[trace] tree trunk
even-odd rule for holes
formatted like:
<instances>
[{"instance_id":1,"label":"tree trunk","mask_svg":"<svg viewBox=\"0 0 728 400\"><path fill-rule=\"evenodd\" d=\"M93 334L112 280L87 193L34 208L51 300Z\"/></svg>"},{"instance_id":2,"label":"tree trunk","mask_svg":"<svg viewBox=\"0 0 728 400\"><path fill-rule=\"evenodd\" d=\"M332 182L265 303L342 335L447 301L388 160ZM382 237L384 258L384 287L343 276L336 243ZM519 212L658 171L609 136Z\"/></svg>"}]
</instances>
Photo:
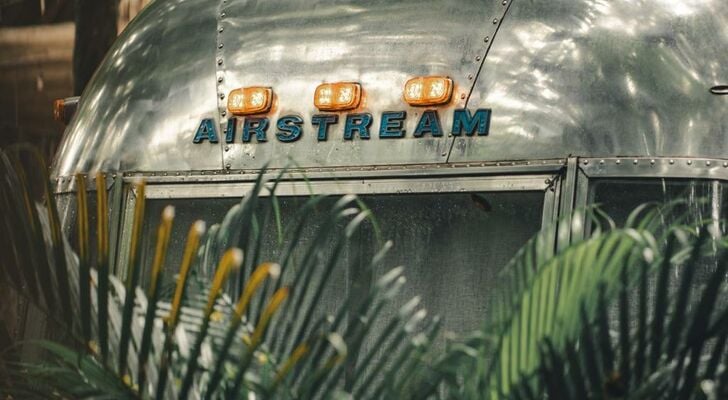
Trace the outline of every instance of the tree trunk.
<instances>
[{"instance_id":1,"label":"tree trunk","mask_svg":"<svg viewBox=\"0 0 728 400\"><path fill-rule=\"evenodd\" d=\"M117 36L117 25L119 0L75 0L76 28L73 68L74 78L74 95L80 95L89 81Z\"/></svg>"}]
</instances>

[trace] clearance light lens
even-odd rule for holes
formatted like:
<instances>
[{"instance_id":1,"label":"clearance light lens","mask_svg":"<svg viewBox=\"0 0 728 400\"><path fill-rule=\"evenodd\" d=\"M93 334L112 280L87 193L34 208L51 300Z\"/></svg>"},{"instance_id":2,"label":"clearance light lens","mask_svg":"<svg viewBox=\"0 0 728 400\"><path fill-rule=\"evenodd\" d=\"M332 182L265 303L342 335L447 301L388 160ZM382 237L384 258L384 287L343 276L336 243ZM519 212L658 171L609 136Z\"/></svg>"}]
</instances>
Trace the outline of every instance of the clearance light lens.
<instances>
[{"instance_id":1,"label":"clearance light lens","mask_svg":"<svg viewBox=\"0 0 728 400\"><path fill-rule=\"evenodd\" d=\"M337 111L354 109L358 107L361 99L361 86L357 83L327 83L317 86L314 97L314 103L317 108L322 111Z\"/></svg>"},{"instance_id":2,"label":"clearance light lens","mask_svg":"<svg viewBox=\"0 0 728 400\"><path fill-rule=\"evenodd\" d=\"M404 92L405 101L409 104L415 106L428 106L444 104L448 103L451 99L453 88L452 79L445 77L431 76L433 77L419 77L408 80L405 85Z\"/></svg>"},{"instance_id":3,"label":"clearance light lens","mask_svg":"<svg viewBox=\"0 0 728 400\"><path fill-rule=\"evenodd\" d=\"M228 97L228 110L234 115L244 115L265 113L270 110L272 102L272 89L264 87L250 87L232 90Z\"/></svg>"},{"instance_id":4,"label":"clearance light lens","mask_svg":"<svg viewBox=\"0 0 728 400\"><path fill-rule=\"evenodd\" d=\"M79 97L68 97L70 98L56 99L53 104L53 114L55 120L62 123L66 125L68 124L75 113L79 102Z\"/></svg>"}]
</instances>

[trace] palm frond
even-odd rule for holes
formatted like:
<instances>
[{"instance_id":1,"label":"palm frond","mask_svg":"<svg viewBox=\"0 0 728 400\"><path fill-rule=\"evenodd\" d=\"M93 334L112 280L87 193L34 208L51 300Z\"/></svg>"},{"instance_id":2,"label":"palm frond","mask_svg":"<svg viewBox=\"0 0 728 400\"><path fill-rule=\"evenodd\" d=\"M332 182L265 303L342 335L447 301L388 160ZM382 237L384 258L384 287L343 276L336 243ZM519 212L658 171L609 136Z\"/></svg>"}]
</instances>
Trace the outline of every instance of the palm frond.
<instances>
[{"instance_id":1,"label":"palm frond","mask_svg":"<svg viewBox=\"0 0 728 400\"><path fill-rule=\"evenodd\" d=\"M262 173L249 194L204 236L199 222L191 228L171 304L160 297L162 270L174 216L170 208L162 214L151 271L151 283L146 293L139 287L141 266L139 251L144 213L144 182L134 182L131 187L137 194L126 275L123 282L110 275L107 185L105 174L96 174L97 254L91 256L86 178L77 174L79 257L71 253L68 244L63 244L64 257L71 260L67 282L71 290L39 287L45 265L31 256L30 243L38 243L29 229L21 241L14 237L17 260L3 264L3 272L34 301L54 307L58 302L47 300L46 296L66 296L73 322L63 328L82 345L67 347L62 343L40 342L35 344L46 350L47 362L42 364L12 365L18 379L12 388L1 387L2 393L24 393L35 397L184 398L221 398L253 392L273 398L327 397L355 389L374 398L417 386L395 376L389 362L376 354L376 347L384 346L410 369L425 361L421 358L436 331L416 300L408 303L393 318L385 317L382 311L405 282L400 267L378 279L363 301L344 296L334 316L319 316L315 306L339 264L340 255L352 236L371 216L355 196L343 196L326 212L313 241L302 244L298 240L312 209L320 209L323 198L313 196L284 228L275 194L276 183L267 185ZM258 263L268 253L261 241L271 219L278 234L277 260ZM4 204L29 211L22 215L32 219L39 211L18 195L3 195ZM353 364L363 383L344 383L348 364ZM6 183L18 178L12 163L5 163ZM375 347L356 359L359 350L371 335ZM391 242L369 262L369 269L379 265ZM6 226L22 225L17 215L2 218ZM228 295L241 288L239 300L233 304ZM13 268L31 260L35 269ZM374 325L387 327L373 336ZM227 285L229 275L238 283Z\"/></svg>"}]
</instances>

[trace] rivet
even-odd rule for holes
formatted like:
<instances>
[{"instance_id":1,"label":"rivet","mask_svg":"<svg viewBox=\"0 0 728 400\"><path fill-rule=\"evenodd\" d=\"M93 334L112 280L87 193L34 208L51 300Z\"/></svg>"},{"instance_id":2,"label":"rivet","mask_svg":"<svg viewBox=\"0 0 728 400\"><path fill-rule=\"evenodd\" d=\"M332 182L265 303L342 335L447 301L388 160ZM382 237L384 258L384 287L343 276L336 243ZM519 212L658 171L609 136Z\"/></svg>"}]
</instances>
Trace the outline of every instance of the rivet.
<instances>
[{"instance_id":1,"label":"rivet","mask_svg":"<svg viewBox=\"0 0 728 400\"><path fill-rule=\"evenodd\" d=\"M224 110L221 112L221 116L225 117L227 113L226 110Z\"/></svg>"},{"instance_id":2,"label":"rivet","mask_svg":"<svg viewBox=\"0 0 728 400\"><path fill-rule=\"evenodd\" d=\"M601 164L599 165L604 165L605 164L605 160L601 159L599 163Z\"/></svg>"},{"instance_id":3,"label":"rivet","mask_svg":"<svg viewBox=\"0 0 728 400\"><path fill-rule=\"evenodd\" d=\"M687 163L687 165L692 165L693 161L692 163L692 160L688 160Z\"/></svg>"},{"instance_id":4,"label":"rivet","mask_svg":"<svg viewBox=\"0 0 728 400\"><path fill-rule=\"evenodd\" d=\"M503 6L507 5L507 0L503 0L505 1L502 1L502 5L505 5Z\"/></svg>"},{"instance_id":5,"label":"rivet","mask_svg":"<svg viewBox=\"0 0 728 400\"><path fill-rule=\"evenodd\" d=\"M223 77L221 76L222 77L218 77L217 81L219 82L217 83L222 83L223 81Z\"/></svg>"},{"instance_id":6,"label":"rivet","mask_svg":"<svg viewBox=\"0 0 728 400\"><path fill-rule=\"evenodd\" d=\"M706 161L706 166L711 166L711 161Z\"/></svg>"},{"instance_id":7,"label":"rivet","mask_svg":"<svg viewBox=\"0 0 728 400\"><path fill-rule=\"evenodd\" d=\"M480 61L481 60L481 56L477 55L479 56L476 56L476 61Z\"/></svg>"},{"instance_id":8,"label":"rivet","mask_svg":"<svg viewBox=\"0 0 728 400\"><path fill-rule=\"evenodd\" d=\"M621 164L621 160L617 159L619 160L616 160L616 164L618 165Z\"/></svg>"},{"instance_id":9,"label":"rivet","mask_svg":"<svg viewBox=\"0 0 728 400\"><path fill-rule=\"evenodd\" d=\"M589 161L590 160L584 160L583 163L584 165L588 165Z\"/></svg>"},{"instance_id":10,"label":"rivet","mask_svg":"<svg viewBox=\"0 0 728 400\"><path fill-rule=\"evenodd\" d=\"M220 15L221 19L222 18L226 17L226 13L224 12L223 11Z\"/></svg>"},{"instance_id":11,"label":"rivet","mask_svg":"<svg viewBox=\"0 0 728 400\"><path fill-rule=\"evenodd\" d=\"M165 172L164 171L163 176L167 176L168 174L169 173Z\"/></svg>"},{"instance_id":12,"label":"rivet","mask_svg":"<svg viewBox=\"0 0 728 400\"><path fill-rule=\"evenodd\" d=\"M223 59L221 58L217 60L217 63L218 65L222 65L223 63Z\"/></svg>"},{"instance_id":13,"label":"rivet","mask_svg":"<svg viewBox=\"0 0 728 400\"><path fill-rule=\"evenodd\" d=\"M175 175L178 176L180 175L180 172L176 172Z\"/></svg>"},{"instance_id":14,"label":"rivet","mask_svg":"<svg viewBox=\"0 0 728 400\"><path fill-rule=\"evenodd\" d=\"M229 145L226 145L224 149L225 151L229 151L230 147Z\"/></svg>"},{"instance_id":15,"label":"rivet","mask_svg":"<svg viewBox=\"0 0 728 400\"><path fill-rule=\"evenodd\" d=\"M466 94L464 93L462 93L460 97L461 99L465 99L466 98Z\"/></svg>"},{"instance_id":16,"label":"rivet","mask_svg":"<svg viewBox=\"0 0 728 400\"><path fill-rule=\"evenodd\" d=\"M467 80L472 80L473 79L473 75L471 74L469 74L467 78L469 79Z\"/></svg>"},{"instance_id":17,"label":"rivet","mask_svg":"<svg viewBox=\"0 0 728 400\"><path fill-rule=\"evenodd\" d=\"M224 93L221 93L220 92L219 97L221 100L224 99L225 95Z\"/></svg>"},{"instance_id":18,"label":"rivet","mask_svg":"<svg viewBox=\"0 0 728 400\"><path fill-rule=\"evenodd\" d=\"M654 165L656 161L653 159L651 159L650 162L651 165Z\"/></svg>"},{"instance_id":19,"label":"rivet","mask_svg":"<svg viewBox=\"0 0 728 400\"><path fill-rule=\"evenodd\" d=\"M487 43L488 43L490 39L489 36L487 36L484 38L484 42Z\"/></svg>"},{"instance_id":20,"label":"rivet","mask_svg":"<svg viewBox=\"0 0 728 400\"><path fill-rule=\"evenodd\" d=\"M219 27L218 30L219 33L222 33L224 31L224 27Z\"/></svg>"},{"instance_id":21,"label":"rivet","mask_svg":"<svg viewBox=\"0 0 728 400\"><path fill-rule=\"evenodd\" d=\"M723 166L724 168L728 168L728 162L723 162Z\"/></svg>"},{"instance_id":22,"label":"rivet","mask_svg":"<svg viewBox=\"0 0 728 400\"><path fill-rule=\"evenodd\" d=\"M633 159L633 164L636 165L638 164L638 160L636 158L634 161Z\"/></svg>"},{"instance_id":23,"label":"rivet","mask_svg":"<svg viewBox=\"0 0 728 400\"><path fill-rule=\"evenodd\" d=\"M224 47L223 43L219 43L218 46L219 49L222 49Z\"/></svg>"},{"instance_id":24,"label":"rivet","mask_svg":"<svg viewBox=\"0 0 728 400\"><path fill-rule=\"evenodd\" d=\"M493 20L493 24L497 24L498 22L498 18L494 18Z\"/></svg>"},{"instance_id":25,"label":"rivet","mask_svg":"<svg viewBox=\"0 0 728 400\"><path fill-rule=\"evenodd\" d=\"M670 159L669 162L669 164L673 165L674 164L674 160L672 159Z\"/></svg>"},{"instance_id":26,"label":"rivet","mask_svg":"<svg viewBox=\"0 0 728 400\"><path fill-rule=\"evenodd\" d=\"M440 155L445 156L447 155L447 152L444 152Z\"/></svg>"}]
</instances>

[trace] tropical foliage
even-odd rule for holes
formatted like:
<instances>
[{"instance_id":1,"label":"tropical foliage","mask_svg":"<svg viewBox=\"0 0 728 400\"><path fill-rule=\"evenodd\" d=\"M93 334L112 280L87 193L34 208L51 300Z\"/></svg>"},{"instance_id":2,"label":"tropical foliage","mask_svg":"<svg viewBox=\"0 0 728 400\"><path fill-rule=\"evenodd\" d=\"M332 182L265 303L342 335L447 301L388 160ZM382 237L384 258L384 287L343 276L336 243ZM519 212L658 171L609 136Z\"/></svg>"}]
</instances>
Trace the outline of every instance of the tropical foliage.
<instances>
[{"instance_id":1,"label":"tropical foliage","mask_svg":"<svg viewBox=\"0 0 728 400\"><path fill-rule=\"evenodd\" d=\"M261 172L253 190L231 209L220 223L207 228L199 221L191 225L170 296L164 294L165 269L175 209L167 207L160 217L149 283L141 285L140 241L146 203L135 203L132 237L122 277L110 274L108 203L105 190L96 191L96 249L92 252L88 180L83 174L76 177L76 243L66 242L47 183L37 196L21 163L24 148L0 154L0 199L4 210L0 240L9 245L0 262L0 279L43 311L54 333L52 339L21 344L43 347L45 354L38 361L6 357L0 370L0 395L18 398L365 398L656 399L728 399L728 304L723 300L726 289L726 243L715 223L674 218L676 205L646 205L634 211L621 228L597 210L581 210L574 218L543 229L504 268L485 317L482 329L444 347L436 345L440 323L419 306L418 297L404 303L394 314L384 311L405 283L402 267L391 268L363 294L342 294L334 313L322 313L321 302L349 241L373 216L355 196L309 198L290 222L281 220L276 188L280 175L266 182ZM570 246L554 246L570 223L588 227L586 238L573 238ZM304 242L302 232L312 225L313 210L327 209L312 240ZM366 266L372 272L393 244L386 241ZM264 248L264 234L275 230L278 246L273 253ZM139 180L130 186L143 199L145 184ZM105 174L96 174L95 187L106 187Z\"/></svg>"},{"instance_id":2,"label":"tropical foliage","mask_svg":"<svg viewBox=\"0 0 728 400\"><path fill-rule=\"evenodd\" d=\"M420 383L428 368L428 344L438 332L439 322L428 317L416 298L404 304L395 315L384 317L383 307L404 285L403 268L394 268L376 280L365 297L343 296L337 310L328 316L315 309L348 240L371 215L352 195L335 200L317 231L315 240L305 243L297 241L312 212L324 198L311 197L298 212L298 217L280 232L283 238L277 263L260 260L263 225L276 219L275 185L265 186L261 175L251 193L229 211L223 221L207 230L201 221L191 225L171 302L159 297L174 211L170 206L161 214L148 289L140 288L139 244L145 202L136 202L126 277L122 280L109 274L107 192L96 190L98 246L95 256L91 258L86 177L76 176L78 257L63 240L53 202L46 202L47 207L36 207L22 188L28 183L6 154L2 154L4 207L21 212L2 215L10 234L3 238L14 250L2 264L4 273L11 285L37 305L53 323L53 329L65 331L64 340L33 342L47 351L43 362L17 362L5 364L6 379L0 391L17 398L218 398L247 397L251 392L263 397L290 398L336 397L348 391L360 398L419 397L434 391L437 383ZM369 269L377 265L392 244L387 242L369 263ZM132 187L142 199L146 184L137 181ZM241 284L238 298L232 298L226 289ZM105 174L96 174L96 187L106 187ZM42 237L47 229L55 233L46 244ZM212 271L212 278L207 282L202 271ZM376 355L383 348L390 357ZM373 326L384 326L374 333Z\"/></svg>"},{"instance_id":3,"label":"tropical foliage","mask_svg":"<svg viewBox=\"0 0 728 400\"><path fill-rule=\"evenodd\" d=\"M728 396L728 372L725 367L728 308L721 298L726 293L726 242L712 220L687 223L682 217L666 225L674 215L678 202L664 206L646 205L634 210L624 227L616 228L608 218L597 219L598 211L577 215L571 223L589 223L594 229L588 239L580 240L553 256L548 255L553 232L545 231L528 243L504 270L504 287L483 331L493 342L477 355L472 362L478 373L464 372L459 394L466 399L482 397L524 399L573 399L596 398L623 399L719 399ZM701 283L695 278L703 274Z\"/></svg>"}]
</instances>

